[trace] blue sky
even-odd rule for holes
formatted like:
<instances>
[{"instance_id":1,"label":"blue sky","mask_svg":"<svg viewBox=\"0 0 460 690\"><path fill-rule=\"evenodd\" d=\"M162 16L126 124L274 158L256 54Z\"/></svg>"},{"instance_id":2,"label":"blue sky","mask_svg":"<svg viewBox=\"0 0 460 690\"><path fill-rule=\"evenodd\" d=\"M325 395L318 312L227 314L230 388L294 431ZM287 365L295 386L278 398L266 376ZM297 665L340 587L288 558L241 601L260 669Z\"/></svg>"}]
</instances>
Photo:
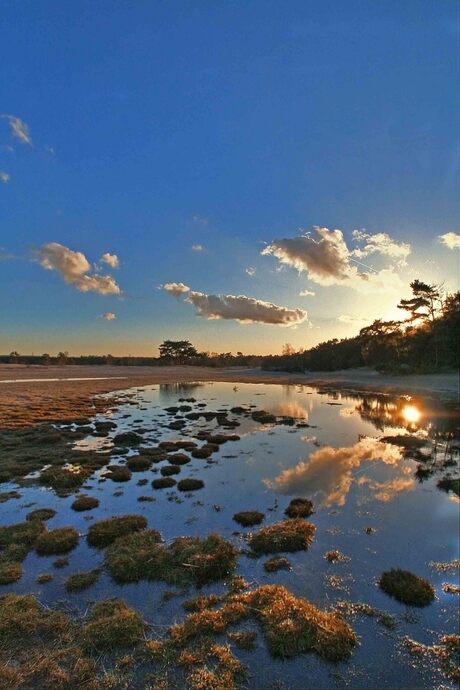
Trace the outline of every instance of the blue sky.
<instances>
[{"instance_id":1,"label":"blue sky","mask_svg":"<svg viewBox=\"0 0 460 690\"><path fill-rule=\"evenodd\" d=\"M394 315L394 306L413 277L446 282L448 289L458 289L459 178L460 124L458 2L449 0L363 1L214 2L200 1L3 1L0 25L1 62L0 175L0 351L151 354L164 338L189 338L203 351L278 352L285 341L302 348L331 337L351 335L375 317ZM112 275L121 292L102 295L60 270L43 248L53 242L85 256L90 265L87 275ZM330 229L323 236L347 265L341 273L316 273L311 256L326 247L313 226ZM191 289L176 298L159 285L182 282ZM308 240L286 254L284 241L311 231ZM107 251L120 259L118 269L99 261ZM11 115L28 128L27 142L17 134ZM251 298L237 301L209 299L220 295ZM352 231L365 229L366 236L357 241ZM373 289L366 289L369 275L376 277ZM334 230L341 229L346 250L339 239ZM100 316L115 313L113 321Z\"/></svg>"}]
</instances>

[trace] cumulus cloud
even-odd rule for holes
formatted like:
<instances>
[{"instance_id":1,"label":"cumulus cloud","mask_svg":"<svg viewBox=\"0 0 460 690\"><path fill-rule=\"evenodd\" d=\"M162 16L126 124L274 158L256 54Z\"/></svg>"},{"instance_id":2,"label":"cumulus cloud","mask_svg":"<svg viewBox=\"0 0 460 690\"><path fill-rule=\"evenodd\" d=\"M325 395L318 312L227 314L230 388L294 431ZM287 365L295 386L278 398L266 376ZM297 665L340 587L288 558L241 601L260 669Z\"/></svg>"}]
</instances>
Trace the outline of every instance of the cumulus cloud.
<instances>
[{"instance_id":1,"label":"cumulus cloud","mask_svg":"<svg viewBox=\"0 0 460 690\"><path fill-rule=\"evenodd\" d=\"M7 173L3 171L0 171L0 182L5 183L5 184L9 182L10 179L10 175Z\"/></svg>"},{"instance_id":2,"label":"cumulus cloud","mask_svg":"<svg viewBox=\"0 0 460 690\"><path fill-rule=\"evenodd\" d=\"M442 235L437 236L441 242L450 249L460 248L460 235L454 232L449 232Z\"/></svg>"},{"instance_id":3,"label":"cumulus cloud","mask_svg":"<svg viewBox=\"0 0 460 690\"><path fill-rule=\"evenodd\" d=\"M402 450L397 446L383 442L373 438L364 438L352 446L335 448L327 446L312 453L308 460L299 462L296 466L283 471L272 481L266 480L266 484L280 493L285 495L294 494L306 494L319 493L322 497L323 503L327 506L335 504L343 506L354 480L353 474L360 466L363 461L380 461L388 465L397 466L402 459ZM374 487L379 490L383 487Z\"/></svg>"},{"instance_id":4,"label":"cumulus cloud","mask_svg":"<svg viewBox=\"0 0 460 690\"><path fill-rule=\"evenodd\" d=\"M309 233L291 238L274 240L262 250L262 254L275 256L282 266L292 266L300 272L305 272L312 281L324 286L339 284L364 292L393 289L399 289L402 282L393 265L378 271L356 259L354 252L348 248L341 230L315 227L315 238ZM398 253L399 262L407 250L396 243L383 233L379 233L377 241L374 235L368 237L374 240L367 242L370 254L378 245L380 253L390 256L390 252Z\"/></svg>"},{"instance_id":5,"label":"cumulus cloud","mask_svg":"<svg viewBox=\"0 0 460 690\"><path fill-rule=\"evenodd\" d=\"M201 252L205 249L203 245L199 244L193 244L191 248L192 248L192 251L197 252Z\"/></svg>"},{"instance_id":6,"label":"cumulus cloud","mask_svg":"<svg viewBox=\"0 0 460 690\"><path fill-rule=\"evenodd\" d=\"M30 134L28 125L18 117L10 114L2 114L2 118L7 119L12 135L16 138L22 143L32 145L32 140Z\"/></svg>"},{"instance_id":7,"label":"cumulus cloud","mask_svg":"<svg viewBox=\"0 0 460 690\"><path fill-rule=\"evenodd\" d=\"M115 313L111 312L106 312L101 315L101 318L107 321L112 321L116 319L117 318Z\"/></svg>"},{"instance_id":8,"label":"cumulus cloud","mask_svg":"<svg viewBox=\"0 0 460 690\"><path fill-rule=\"evenodd\" d=\"M299 296L305 297L308 296L315 296L316 293L307 289L299 292Z\"/></svg>"},{"instance_id":9,"label":"cumulus cloud","mask_svg":"<svg viewBox=\"0 0 460 690\"><path fill-rule=\"evenodd\" d=\"M360 258L376 253L384 255L396 260L402 266L406 265L407 259L411 252L411 245L404 242L399 242L390 237L387 233L380 233L370 234L363 230L356 230L352 233L354 241L364 243L362 247L358 247L352 251L353 256Z\"/></svg>"},{"instance_id":10,"label":"cumulus cloud","mask_svg":"<svg viewBox=\"0 0 460 690\"><path fill-rule=\"evenodd\" d=\"M349 259L349 252L341 230L315 227L316 239L309 234L302 235L297 237L275 240L262 250L262 255L274 255L282 264L294 267L300 272L306 271L310 278L321 285L330 285L350 278L352 274L357 272L355 267L350 266Z\"/></svg>"},{"instance_id":11,"label":"cumulus cloud","mask_svg":"<svg viewBox=\"0 0 460 690\"><path fill-rule=\"evenodd\" d=\"M82 292L86 292L93 291L103 295L114 294L119 294L121 290L113 277L109 275L102 275L95 273L89 274L90 268L90 264L84 254L80 252L74 251L56 242L52 242L43 245L36 250L34 258L44 268L48 270L56 270L61 276L65 282L72 285Z\"/></svg>"},{"instance_id":12,"label":"cumulus cloud","mask_svg":"<svg viewBox=\"0 0 460 690\"><path fill-rule=\"evenodd\" d=\"M195 306L199 315L211 320L218 319L226 319L235 320L241 323L261 323L284 326L295 326L307 320L307 312L300 309L292 309L243 295L215 295L194 291L190 291L186 300Z\"/></svg>"},{"instance_id":13,"label":"cumulus cloud","mask_svg":"<svg viewBox=\"0 0 460 690\"><path fill-rule=\"evenodd\" d=\"M167 292L175 296L180 296L190 291L190 288L182 282L174 282L170 283L166 283L159 287Z\"/></svg>"},{"instance_id":14,"label":"cumulus cloud","mask_svg":"<svg viewBox=\"0 0 460 690\"><path fill-rule=\"evenodd\" d=\"M119 268L120 263L119 260L118 256L115 254L111 254L107 252L102 255L100 259L101 262L105 263L114 269Z\"/></svg>"}]
</instances>

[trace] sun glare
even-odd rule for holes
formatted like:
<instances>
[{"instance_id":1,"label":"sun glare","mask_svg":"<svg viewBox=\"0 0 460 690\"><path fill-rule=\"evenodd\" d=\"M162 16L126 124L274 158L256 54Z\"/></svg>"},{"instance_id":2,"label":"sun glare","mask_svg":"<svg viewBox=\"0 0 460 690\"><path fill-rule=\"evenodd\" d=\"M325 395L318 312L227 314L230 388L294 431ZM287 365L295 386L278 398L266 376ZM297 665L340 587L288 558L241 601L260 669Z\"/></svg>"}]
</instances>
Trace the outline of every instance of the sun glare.
<instances>
[{"instance_id":1,"label":"sun glare","mask_svg":"<svg viewBox=\"0 0 460 690\"><path fill-rule=\"evenodd\" d=\"M412 405L406 405L402 410L402 415L407 423L414 424L418 423L421 417L421 413L416 406Z\"/></svg>"}]
</instances>

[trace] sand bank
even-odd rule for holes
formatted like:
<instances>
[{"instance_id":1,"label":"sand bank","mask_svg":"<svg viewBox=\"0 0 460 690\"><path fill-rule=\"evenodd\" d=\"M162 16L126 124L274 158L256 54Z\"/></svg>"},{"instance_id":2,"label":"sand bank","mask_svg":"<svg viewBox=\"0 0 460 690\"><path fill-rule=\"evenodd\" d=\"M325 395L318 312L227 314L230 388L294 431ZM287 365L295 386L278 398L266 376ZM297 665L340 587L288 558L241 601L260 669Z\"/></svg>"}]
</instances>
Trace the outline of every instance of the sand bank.
<instances>
[{"instance_id":1,"label":"sand bank","mask_svg":"<svg viewBox=\"0 0 460 690\"><path fill-rule=\"evenodd\" d=\"M290 374L282 372L266 372L259 369L190 367L186 366L166 367L62 366L0 365L0 428L21 426L58 419L70 419L90 415L110 404L94 397L100 394L153 384L199 381L222 381L248 383L302 384L331 389L344 389L405 394L433 395L449 401L459 401L459 373L406 376L384 376L365 368L331 372L314 372L303 374Z\"/></svg>"}]
</instances>

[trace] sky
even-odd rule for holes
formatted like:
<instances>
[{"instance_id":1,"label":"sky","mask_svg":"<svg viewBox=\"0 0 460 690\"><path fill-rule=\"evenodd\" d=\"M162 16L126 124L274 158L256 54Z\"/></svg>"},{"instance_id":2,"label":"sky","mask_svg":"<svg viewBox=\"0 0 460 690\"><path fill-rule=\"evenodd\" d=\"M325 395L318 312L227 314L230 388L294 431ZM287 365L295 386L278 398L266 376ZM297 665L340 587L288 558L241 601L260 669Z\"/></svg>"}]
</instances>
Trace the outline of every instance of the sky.
<instances>
[{"instance_id":1,"label":"sky","mask_svg":"<svg viewBox=\"0 0 460 690\"><path fill-rule=\"evenodd\" d=\"M2 0L0 30L0 352L155 355L163 339L189 339L200 351L278 353L286 342L303 349L330 338L352 336L376 318L402 317L396 305L414 278L443 283L450 292L459 288L460 224L460 97L459 2L455 0L346 0L229 1L216 0L73 0Z\"/></svg>"}]
</instances>

